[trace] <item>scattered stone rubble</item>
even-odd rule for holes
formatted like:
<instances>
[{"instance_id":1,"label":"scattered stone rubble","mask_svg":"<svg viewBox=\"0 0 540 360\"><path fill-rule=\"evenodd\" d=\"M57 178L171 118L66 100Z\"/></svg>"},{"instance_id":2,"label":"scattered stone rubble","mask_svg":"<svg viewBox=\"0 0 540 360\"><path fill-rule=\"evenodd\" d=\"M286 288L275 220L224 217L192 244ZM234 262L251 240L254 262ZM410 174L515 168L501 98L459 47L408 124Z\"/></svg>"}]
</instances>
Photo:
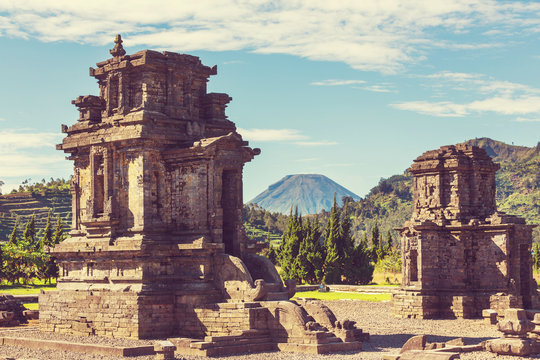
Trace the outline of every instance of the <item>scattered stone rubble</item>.
<instances>
[{"instance_id":1,"label":"scattered stone rubble","mask_svg":"<svg viewBox=\"0 0 540 360\"><path fill-rule=\"evenodd\" d=\"M504 334L502 338L485 341L485 350L502 355L507 355L526 356L540 353L540 343L538 340L538 334L540 334L540 313L529 313L534 318L532 322L528 317L528 311L521 309L506 309L504 319L497 323L497 329Z\"/></svg>"},{"instance_id":2,"label":"scattered stone rubble","mask_svg":"<svg viewBox=\"0 0 540 360\"><path fill-rule=\"evenodd\" d=\"M249 148L225 113L226 104L232 99L227 94L207 93L206 82L218 70L203 65L198 57L183 54L145 50L128 56L123 48L121 36L117 36L111 58L90 69L90 75L98 80L99 96L81 96L72 102L79 109L80 115L76 125L61 127L67 135L57 148L69 154L69 159L74 161L74 172L71 184L73 218L71 237L51 250L60 268L57 290L39 295L41 330L78 335L169 339L179 354L219 355L280 349L311 353L359 350L366 335L350 321L337 321L330 310L315 302L300 303L288 300L295 294L295 282L282 282L273 265L266 258L256 255L262 245L249 242L243 231L242 216L242 173L244 164L252 160L261 150ZM170 346L161 348L164 357Z\"/></svg>"},{"instance_id":3,"label":"scattered stone rubble","mask_svg":"<svg viewBox=\"0 0 540 360\"><path fill-rule=\"evenodd\" d=\"M35 319L36 315L34 311L30 311L25 308L14 296L7 294L2 294L0 297L0 326L16 326L21 324L25 324L31 319Z\"/></svg>"},{"instance_id":4,"label":"scattered stone rubble","mask_svg":"<svg viewBox=\"0 0 540 360\"><path fill-rule=\"evenodd\" d=\"M462 338L458 338L445 342L427 343L427 339L426 335L418 335L411 338L405 343L398 354L384 354L381 360L446 360L459 359L462 352L470 352L482 350L483 346L482 344L472 345L466 345Z\"/></svg>"},{"instance_id":5,"label":"scattered stone rubble","mask_svg":"<svg viewBox=\"0 0 540 360\"><path fill-rule=\"evenodd\" d=\"M397 317L436 318L469 318L480 317L484 308L501 312L509 308L537 308L539 301L536 284L532 276L531 242L533 225L526 225L524 219L497 211L495 197L495 173L499 168L481 148L460 144L453 146L444 146L437 150L429 151L417 158L409 170L414 177L413 192L413 218L401 228L403 265L401 290L393 294L393 312Z\"/></svg>"}]
</instances>

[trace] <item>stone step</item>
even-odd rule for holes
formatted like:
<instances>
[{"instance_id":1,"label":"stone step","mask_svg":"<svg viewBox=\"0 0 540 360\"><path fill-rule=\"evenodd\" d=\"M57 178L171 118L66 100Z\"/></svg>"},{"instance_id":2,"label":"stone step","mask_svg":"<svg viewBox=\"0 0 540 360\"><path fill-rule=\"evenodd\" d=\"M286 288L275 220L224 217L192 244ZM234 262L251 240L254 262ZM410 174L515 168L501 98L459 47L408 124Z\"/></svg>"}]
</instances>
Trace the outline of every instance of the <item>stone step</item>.
<instances>
[{"instance_id":1,"label":"stone step","mask_svg":"<svg viewBox=\"0 0 540 360\"><path fill-rule=\"evenodd\" d=\"M276 344L272 342L268 342L266 343L262 343L243 345L228 346L222 347L218 347L207 349L204 355L207 356L214 356L233 355L247 353L255 353L273 351L277 350Z\"/></svg>"},{"instance_id":2,"label":"stone step","mask_svg":"<svg viewBox=\"0 0 540 360\"><path fill-rule=\"evenodd\" d=\"M203 341L194 339L180 338L169 339L177 348L176 354L181 355L216 356L233 355L247 353L274 351L277 349L276 344L271 339L266 331L249 330L242 336L226 336L206 337L205 340L210 338L221 341ZM263 336L255 336L260 333Z\"/></svg>"},{"instance_id":3,"label":"stone step","mask_svg":"<svg viewBox=\"0 0 540 360\"><path fill-rule=\"evenodd\" d=\"M224 340L222 339L218 341L206 340L202 342L194 342L190 344L190 348L205 350L203 349L208 349L216 347L222 347L242 345L247 345L254 344L271 342L271 339L267 336L263 337L241 338L239 337L234 339ZM211 338L216 338L214 337L208 337Z\"/></svg>"},{"instance_id":4,"label":"stone step","mask_svg":"<svg viewBox=\"0 0 540 360\"><path fill-rule=\"evenodd\" d=\"M306 344L284 343L278 343L277 345L278 349L282 351L299 353L312 354L325 354L337 352L342 352L358 350L362 350L362 342L342 342L338 343L316 344Z\"/></svg>"},{"instance_id":5,"label":"stone step","mask_svg":"<svg viewBox=\"0 0 540 360\"><path fill-rule=\"evenodd\" d=\"M286 292L269 292L266 296L266 300L268 301L283 300L288 300L288 293Z\"/></svg>"}]
</instances>

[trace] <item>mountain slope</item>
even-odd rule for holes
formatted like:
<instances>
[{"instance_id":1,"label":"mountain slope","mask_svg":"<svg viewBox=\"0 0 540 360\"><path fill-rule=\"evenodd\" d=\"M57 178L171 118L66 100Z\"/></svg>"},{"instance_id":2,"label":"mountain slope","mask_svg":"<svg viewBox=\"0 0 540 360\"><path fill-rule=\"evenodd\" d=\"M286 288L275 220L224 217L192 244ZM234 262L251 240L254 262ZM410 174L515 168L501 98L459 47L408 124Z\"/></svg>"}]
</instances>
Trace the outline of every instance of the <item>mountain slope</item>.
<instances>
[{"instance_id":1,"label":"mountain slope","mask_svg":"<svg viewBox=\"0 0 540 360\"><path fill-rule=\"evenodd\" d=\"M477 146L486 150L487 154L491 156L494 162L502 163L503 162L527 162L540 159L540 141L536 147L530 147L510 145L499 141L488 138L478 138L466 141L465 144Z\"/></svg>"},{"instance_id":2,"label":"mountain slope","mask_svg":"<svg viewBox=\"0 0 540 360\"><path fill-rule=\"evenodd\" d=\"M360 197L323 175L315 174L299 174L295 175L288 175L277 182L269 186L266 190L247 203L255 203L268 211L288 214L292 206L298 206L298 210L302 215L315 214L323 210L330 210L332 206L334 193L336 195L336 199L341 206L341 197L350 197L354 200L359 200Z\"/></svg>"}]
</instances>

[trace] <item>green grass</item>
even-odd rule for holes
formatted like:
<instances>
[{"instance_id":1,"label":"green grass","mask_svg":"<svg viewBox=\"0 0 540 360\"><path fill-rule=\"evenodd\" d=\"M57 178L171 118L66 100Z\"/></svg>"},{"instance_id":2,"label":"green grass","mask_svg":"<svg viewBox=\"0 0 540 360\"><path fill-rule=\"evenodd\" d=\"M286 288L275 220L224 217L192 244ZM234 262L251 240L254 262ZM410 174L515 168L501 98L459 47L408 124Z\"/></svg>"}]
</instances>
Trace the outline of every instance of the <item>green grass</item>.
<instances>
[{"instance_id":1,"label":"green grass","mask_svg":"<svg viewBox=\"0 0 540 360\"><path fill-rule=\"evenodd\" d=\"M39 310L39 304L37 303L26 303L24 304L23 304L26 309L31 310Z\"/></svg>"},{"instance_id":2,"label":"green grass","mask_svg":"<svg viewBox=\"0 0 540 360\"><path fill-rule=\"evenodd\" d=\"M47 291L51 291L56 290L56 282L53 278L52 284L45 284L44 280L35 280L33 284L24 285L20 284L11 285L5 284L0 284L0 293L8 293L12 295L20 295L39 294L41 290Z\"/></svg>"},{"instance_id":3,"label":"green grass","mask_svg":"<svg viewBox=\"0 0 540 360\"><path fill-rule=\"evenodd\" d=\"M391 294L368 294L364 293L344 292L334 292L332 291L324 293L325 292L311 291L307 291L305 292L298 292L295 297L301 297L312 298L322 300L344 300L344 299L376 302L385 301L389 301L391 297Z\"/></svg>"}]
</instances>

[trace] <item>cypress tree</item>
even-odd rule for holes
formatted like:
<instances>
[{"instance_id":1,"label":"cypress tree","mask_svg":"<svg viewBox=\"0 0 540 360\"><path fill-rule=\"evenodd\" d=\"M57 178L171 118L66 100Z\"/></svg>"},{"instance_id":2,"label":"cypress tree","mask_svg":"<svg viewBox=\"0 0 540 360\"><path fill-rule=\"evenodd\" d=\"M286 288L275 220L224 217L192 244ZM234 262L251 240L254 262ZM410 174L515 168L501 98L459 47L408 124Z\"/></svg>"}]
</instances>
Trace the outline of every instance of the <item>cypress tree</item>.
<instances>
[{"instance_id":1,"label":"cypress tree","mask_svg":"<svg viewBox=\"0 0 540 360\"><path fill-rule=\"evenodd\" d=\"M298 279L304 282L309 282L313 277L314 270L309 260L309 255L312 250L311 237L311 224L309 220L303 222L303 235L300 241L299 249L297 257L295 259L294 266Z\"/></svg>"},{"instance_id":2,"label":"cypress tree","mask_svg":"<svg viewBox=\"0 0 540 360\"><path fill-rule=\"evenodd\" d=\"M347 277L348 282L352 284L359 284L363 285L368 284L371 282L373 276L374 266L371 260L371 250L368 246L367 241L363 240L355 247L350 261L350 267L346 270L348 270Z\"/></svg>"},{"instance_id":3,"label":"cypress tree","mask_svg":"<svg viewBox=\"0 0 540 360\"><path fill-rule=\"evenodd\" d=\"M53 240L53 244L58 244L64 240L63 229L63 224L60 216L58 213L57 220L55 227L55 230L52 238Z\"/></svg>"},{"instance_id":4,"label":"cypress tree","mask_svg":"<svg viewBox=\"0 0 540 360\"><path fill-rule=\"evenodd\" d=\"M23 248L26 250L36 250L36 246L38 242L36 240L35 220L35 216L33 214L31 218L26 224L25 229L23 233L23 237L24 241Z\"/></svg>"},{"instance_id":5,"label":"cypress tree","mask_svg":"<svg viewBox=\"0 0 540 360\"><path fill-rule=\"evenodd\" d=\"M302 221L301 217L298 213L298 210L296 206L294 214L290 216L287 229L283 236L282 247L280 253L281 274L284 279L291 279L300 280L296 269L297 263L296 258L298 255L301 241L303 237L302 230Z\"/></svg>"},{"instance_id":6,"label":"cypress tree","mask_svg":"<svg viewBox=\"0 0 540 360\"><path fill-rule=\"evenodd\" d=\"M392 252L393 246L393 240L392 235L390 230L388 230L387 235L387 243L385 249L386 254L388 254Z\"/></svg>"},{"instance_id":7,"label":"cypress tree","mask_svg":"<svg viewBox=\"0 0 540 360\"><path fill-rule=\"evenodd\" d=\"M12 231L9 237L8 242L10 244L16 245L18 243L17 236L17 231L19 223L19 217L17 217L17 218Z\"/></svg>"},{"instance_id":8,"label":"cypress tree","mask_svg":"<svg viewBox=\"0 0 540 360\"><path fill-rule=\"evenodd\" d=\"M45 228L43 231L43 236L41 240L41 246L43 247L47 246L48 247L53 246L54 242L53 241L53 236L51 222L51 211L49 211Z\"/></svg>"},{"instance_id":9,"label":"cypress tree","mask_svg":"<svg viewBox=\"0 0 540 360\"><path fill-rule=\"evenodd\" d=\"M379 253L380 233L377 220L371 230L371 257L372 261L376 263L377 262L379 258Z\"/></svg>"},{"instance_id":10,"label":"cypress tree","mask_svg":"<svg viewBox=\"0 0 540 360\"><path fill-rule=\"evenodd\" d=\"M309 240L311 244L310 251L308 255L308 260L311 264L313 269L313 277L309 282L316 283L320 283L324 277L324 273L323 269L325 261L326 255L325 247L321 240L321 234L318 217L316 217L312 224L310 224L310 233Z\"/></svg>"},{"instance_id":11,"label":"cypress tree","mask_svg":"<svg viewBox=\"0 0 540 360\"><path fill-rule=\"evenodd\" d=\"M538 243L536 242L534 242L532 246L533 258L532 256L533 262L533 268L537 270L540 266L540 247Z\"/></svg>"},{"instance_id":12,"label":"cypress tree","mask_svg":"<svg viewBox=\"0 0 540 360\"><path fill-rule=\"evenodd\" d=\"M325 261L325 272L324 279L325 283L334 284L341 282L341 266L338 246L340 234L340 225L337 210L336 200L334 194L334 201L328 222L325 229L326 258Z\"/></svg>"}]
</instances>

